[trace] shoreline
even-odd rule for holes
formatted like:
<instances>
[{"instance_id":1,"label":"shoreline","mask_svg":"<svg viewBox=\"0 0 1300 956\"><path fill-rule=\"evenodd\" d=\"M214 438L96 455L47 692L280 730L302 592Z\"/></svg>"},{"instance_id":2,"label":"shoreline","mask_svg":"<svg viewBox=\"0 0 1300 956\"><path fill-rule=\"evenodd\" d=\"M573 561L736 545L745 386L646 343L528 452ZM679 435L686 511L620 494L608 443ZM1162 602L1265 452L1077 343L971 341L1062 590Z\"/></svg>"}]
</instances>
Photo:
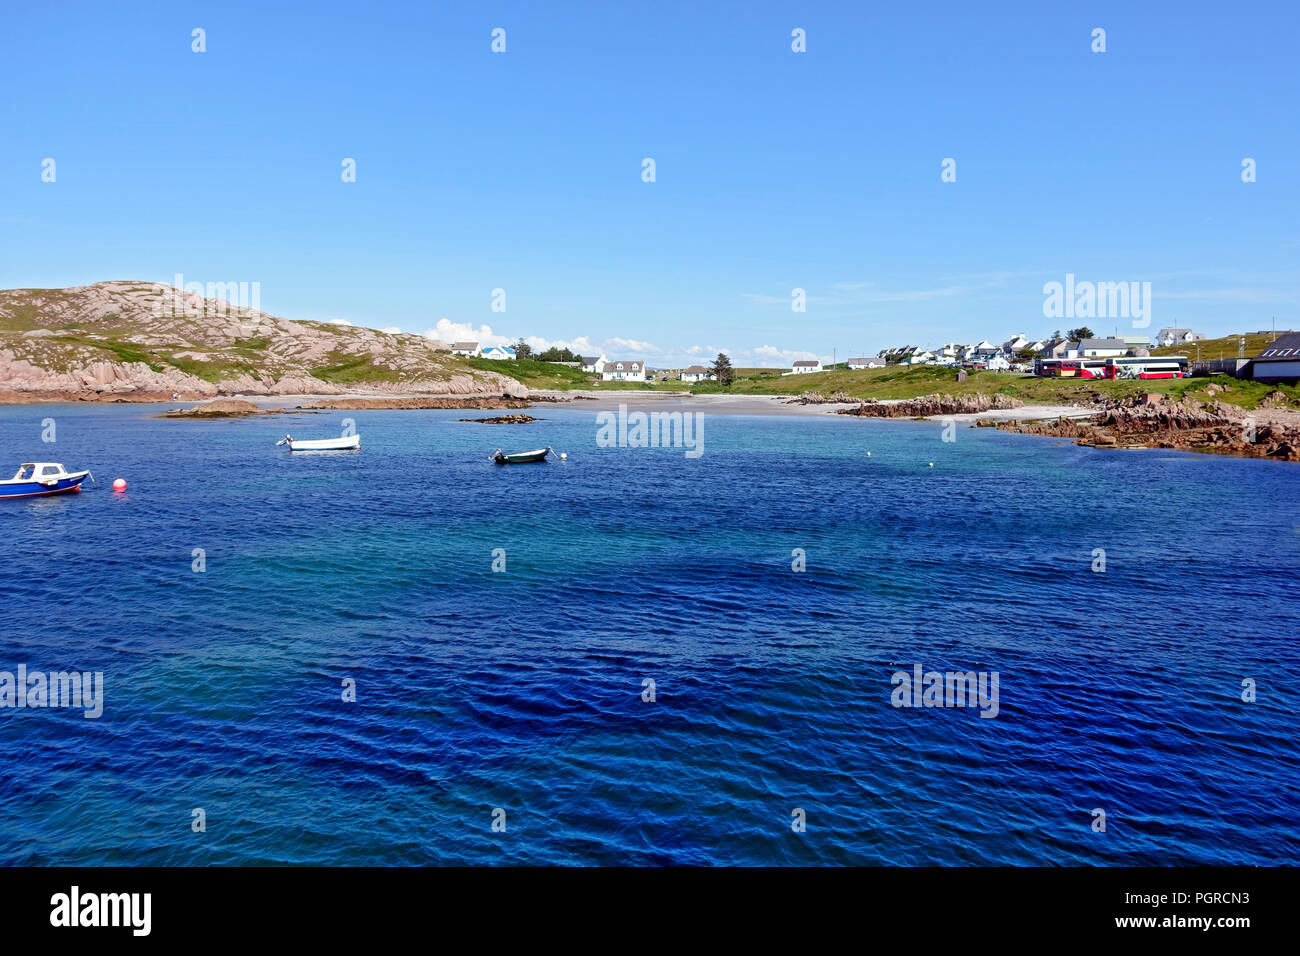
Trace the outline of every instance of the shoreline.
<instances>
[{"instance_id":1,"label":"shoreline","mask_svg":"<svg viewBox=\"0 0 1300 956\"><path fill-rule=\"evenodd\" d=\"M209 415L191 411L211 402L235 400L254 404L260 414L338 410L515 410L540 406L582 408L596 412L617 410L620 405L640 410L723 415L802 418L811 416L961 423L969 427L992 427L1010 433L1070 440L1077 445L1110 450L1172 450L1300 463L1300 410L1288 408L1247 409L1218 404L1211 410L1172 403L1114 402L1095 407L1058 404L1033 404L945 414L853 414L862 402L801 402L788 395L692 395L686 392L573 392L539 392L522 398L499 395L366 393L310 395L248 396L194 400L149 395L93 400L49 396L29 403L0 400L0 404L108 404L165 405L170 413L157 418L232 419L251 413ZM888 399L873 404L890 408L916 399ZM1254 432L1242 430L1250 422Z\"/></svg>"}]
</instances>

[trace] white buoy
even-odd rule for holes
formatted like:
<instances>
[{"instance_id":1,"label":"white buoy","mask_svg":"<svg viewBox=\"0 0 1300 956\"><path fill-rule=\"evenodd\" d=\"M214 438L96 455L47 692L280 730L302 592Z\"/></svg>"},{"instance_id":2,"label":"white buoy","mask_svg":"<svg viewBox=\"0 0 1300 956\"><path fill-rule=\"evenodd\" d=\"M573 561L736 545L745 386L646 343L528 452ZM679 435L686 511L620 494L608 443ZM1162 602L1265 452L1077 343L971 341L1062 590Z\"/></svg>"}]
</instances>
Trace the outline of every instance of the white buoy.
<instances>
[{"instance_id":1,"label":"white buoy","mask_svg":"<svg viewBox=\"0 0 1300 956\"><path fill-rule=\"evenodd\" d=\"M561 460L567 460L567 453L560 453L560 456Z\"/></svg>"},{"instance_id":2,"label":"white buoy","mask_svg":"<svg viewBox=\"0 0 1300 956\"><path fill-rule=\"evenodd\" d=\"M867 457L871 457L871 453L872 454L869 450L866 454Z\"/></svg>"},{"instance_id":3,"label":"white buoy","mask_svg":"<svg viewBox=\"0 0 1300 956\"><path fill-rule=\"evenodd\" d=\"M930 469L934 467L934 463L930 461L929 465Z\"/></svg>"}]
</instances>

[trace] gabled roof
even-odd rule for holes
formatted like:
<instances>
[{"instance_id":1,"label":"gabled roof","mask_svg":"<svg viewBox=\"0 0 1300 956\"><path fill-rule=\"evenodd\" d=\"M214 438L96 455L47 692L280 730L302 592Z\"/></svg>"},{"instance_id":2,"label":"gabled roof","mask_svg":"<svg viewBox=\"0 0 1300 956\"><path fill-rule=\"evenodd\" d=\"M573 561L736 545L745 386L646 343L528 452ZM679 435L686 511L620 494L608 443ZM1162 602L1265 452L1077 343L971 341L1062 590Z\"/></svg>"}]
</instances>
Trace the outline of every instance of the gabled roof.
<instances>
[{"instance_id":1,"label":"gabled roof","mask_svg":"<svg viewBox=\"0 0 1300 956\"><path fill-rule=\"evenodd\" d=\"M476 350L478 346L478 342L457 342L452 345L452 350Z\"/></svg>"},{"instance_id":2,"label":"gabled roof","mask_svg":"<svg viewBox=\"0 0 1300 956\"><path fill-rule=\"evenodd\" d=\"M814 367L820 365L820 362L816 360L798 360L793 362L793 367Z\"/></svg>"},{"instance_id":3,"label":"gabled roof","mask_svg":"<svg viewBox=\"0 0 1300 956\"><path fill-rule=\"evenodd\" d=\"M1113 349L1126 349L1127 345L1122 339L1110 337L1108 338L1099 338L1083 339L1079 344L1080 349L1098 348Z\"/></svg>"},{"instance_id":4,"label":"gabled roof","mask_svg":"<svg viewBox=\"0 0 1300 956\"><path fill-rule=\"evenodd\" d=\"M708 374L711 370L703 366L697 365L693 365L684 369L683 374Z\"/></svg>"}]
</instances>

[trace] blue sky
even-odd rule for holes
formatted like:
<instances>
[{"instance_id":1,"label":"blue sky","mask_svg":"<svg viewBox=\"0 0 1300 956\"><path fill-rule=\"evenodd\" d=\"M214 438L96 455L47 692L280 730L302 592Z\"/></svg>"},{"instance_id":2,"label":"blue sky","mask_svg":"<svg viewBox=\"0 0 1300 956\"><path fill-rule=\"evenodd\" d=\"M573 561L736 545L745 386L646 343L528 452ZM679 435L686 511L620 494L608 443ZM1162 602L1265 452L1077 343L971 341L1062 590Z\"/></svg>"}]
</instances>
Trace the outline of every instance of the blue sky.
<instances>
[{"instance_id":1,"label":"blue sky","mask_svg":"<svg viewBox=\"0 0 1300 956\"><path fill-rule=\"evenodd\" d=\"M115 279L260 282L261 307L273 314L426 332L537 338L663 365L728 350L738 364L786 364L794 357L871 354L885 345L1039 336L1073 323L1043 317L1043 283L1065 279L1152 283L1152 329L1176 324L1212 334L1297 325L1300 302L1300 87L1295 4L924 4L896 14L862 3L370 4L322 3L49 3L8 8L0 48L0 287L65 286ZM791 289L806 289L807 312L791 311ZM491 52L491 30L506 29L506 53ZM341 182L342 159L356 159L357 182ZM806 30L807 53L791 52L793 28ZM1257 161L1257 182L1241 182L1244 157ZM192 29L205 29L207 53L192 53ZM955 159L957 182L940 182L941 162ZM1090 50L1095 27L1106 29L1106 53ZM491 311L494 288L506 290L506 312ZM656 182L642 182L643 158L655 159ZM43 159L55 159L56 181L41 182ZM1105 332L1125 321L1086 323Z\"/></svg>"}]
</instances>

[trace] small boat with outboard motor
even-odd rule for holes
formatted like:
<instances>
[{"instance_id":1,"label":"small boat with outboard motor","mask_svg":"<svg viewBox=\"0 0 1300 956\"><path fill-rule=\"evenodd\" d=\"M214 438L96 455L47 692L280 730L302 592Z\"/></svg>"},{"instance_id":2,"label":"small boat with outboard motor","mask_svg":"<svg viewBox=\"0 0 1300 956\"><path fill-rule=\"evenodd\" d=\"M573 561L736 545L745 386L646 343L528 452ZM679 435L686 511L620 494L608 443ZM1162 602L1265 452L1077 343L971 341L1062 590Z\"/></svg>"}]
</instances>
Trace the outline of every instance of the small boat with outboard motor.
<instances>
[{"instance_id":1,"label":"small boat with outboard motor","mask_svg":"<svg viewBox=\"0 0 1300 956\"><path fill-rule=\"evenodd\" d=\"M276 446L287 445L291 451L314 451L355 450L360 448L360 438L359 434L337 438L314 440L298 440L287 434Z\"/></svg>"},{"instance_id":2,"label":"small boat with outboard motor","mask_svg":"<svg viewBox=\"0 0 1300 956\"><path fill-rule=\"evenodd\" d=\"M89 478L96 487L93 476L89 470L70 472L61 464L48 462L22 463L12 479L0 480L0 499L51 495L79 492L83 482Z\"/></svg>"},{"instance_id":3,"label":"small boat with outboard motor","mask_svg":"<svg viewBox=\"0 0 1300 956\"><path fill-rule=\"evenodd\" d=\"M548 454L555 454L553 449L549 447L545 448L509 454L504 453L501 449L497 449L491 456L491 460L498 464L544 463Z\"/></svg>"}]
</instances>

